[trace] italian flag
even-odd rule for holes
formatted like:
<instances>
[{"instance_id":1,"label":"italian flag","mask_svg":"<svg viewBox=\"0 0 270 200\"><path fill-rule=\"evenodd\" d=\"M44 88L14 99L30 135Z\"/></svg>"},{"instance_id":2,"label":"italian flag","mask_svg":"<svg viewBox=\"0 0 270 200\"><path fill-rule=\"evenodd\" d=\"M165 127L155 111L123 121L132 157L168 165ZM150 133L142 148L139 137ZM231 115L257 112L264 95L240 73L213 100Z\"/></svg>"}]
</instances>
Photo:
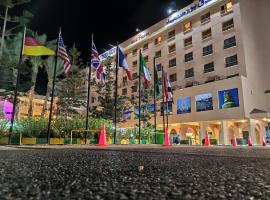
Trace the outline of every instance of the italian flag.
<instances>
[{"instance_id":1,"label":"italian flag","mask_svg":"<svg viewBox=\"0 0 270 200\"><path fill-rule=\"evenodd\" d=\"M141 73L143 74L144 78L144 84L148 86L150 86L151 80L151 76L147 66L144 58L142 54L140 54L140 59L141 57L140 61Z\"/></svg>"}]
</instances>

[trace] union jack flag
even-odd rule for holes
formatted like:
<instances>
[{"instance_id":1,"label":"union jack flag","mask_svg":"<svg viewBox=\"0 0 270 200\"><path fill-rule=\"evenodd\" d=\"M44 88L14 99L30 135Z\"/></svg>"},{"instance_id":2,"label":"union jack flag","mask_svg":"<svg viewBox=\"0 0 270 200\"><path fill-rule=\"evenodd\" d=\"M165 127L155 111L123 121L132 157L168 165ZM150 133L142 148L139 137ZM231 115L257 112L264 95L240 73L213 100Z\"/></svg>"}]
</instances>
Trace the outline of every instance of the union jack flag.
<instances>
[{"instance_id":1,"label":"union jack flag","mask_svg":"<svg viewBox=\"0 0 270 200\"><path fill-rule=\"evenodd\" d=\"M103 66L101 61L100 60L98 52L96 47L93 41L92 43L92 48L91 63L91 67L95 68L96 70L96 76L98 80L103 81L104 81L103 70Z\"/></svg>"},{"instance_id":2,"label":"union jack flag","mask_svg":"<svg viewBox=\"0 0 270 200\"><path fill-rule=\"evenodd\" d=\"M62 36L61 35L61 31L59 34L59 43L58 54L60 58L64 61L64 70L67 75L71 70L71 63L65 47Z\"/></svg>"}]
</instances>

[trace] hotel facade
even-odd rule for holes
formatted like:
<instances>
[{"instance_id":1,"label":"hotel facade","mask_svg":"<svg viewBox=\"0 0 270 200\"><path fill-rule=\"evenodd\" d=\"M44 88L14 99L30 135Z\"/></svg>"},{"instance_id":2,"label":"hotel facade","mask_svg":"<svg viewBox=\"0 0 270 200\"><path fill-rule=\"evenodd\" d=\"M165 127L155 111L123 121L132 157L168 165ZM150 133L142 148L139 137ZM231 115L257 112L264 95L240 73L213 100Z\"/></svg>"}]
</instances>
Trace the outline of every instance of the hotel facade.
<instances>
[{"instance_id":1,"label":"hotel facade","mask_svg":"<svg viewBox=\"0 0 270 200\"><path fill-rule=\"evenodd\" d=\"M250 135L254 144L260 144L268 129L270 120L270 39L270 28L269 24L270 14L268 8L270 8L270 1L266 0L196 0L190 5L174 13L170 16L124 42L120 46L125 52L128 64L133 76L134 81L128 81L125 72L119 71L118 95L122 95L130 97L139 95L137 85L139 70L139 51L141 50L153 78L153 60L156 59L159 77L161 77L161 65L167 73L173 89L174 102L170 105L169 130L171 134L179 134L181 140L192 139L192 144L200 144L207 131L212 139L216 139L219 145L230 145L234 136L247 140ZM133 127L139 121L132 116L128 120L119 124L121 128ZM157 115L157 126L162 130L163 118L159 111ZM104 60L116 50L112 50L101 55ZM91 106L98 106L98 97L93 97ZM149 122L154 125L154 116L152 115ZM160 108L160 100L156 105Z\"/></svg>"}]
</instances>

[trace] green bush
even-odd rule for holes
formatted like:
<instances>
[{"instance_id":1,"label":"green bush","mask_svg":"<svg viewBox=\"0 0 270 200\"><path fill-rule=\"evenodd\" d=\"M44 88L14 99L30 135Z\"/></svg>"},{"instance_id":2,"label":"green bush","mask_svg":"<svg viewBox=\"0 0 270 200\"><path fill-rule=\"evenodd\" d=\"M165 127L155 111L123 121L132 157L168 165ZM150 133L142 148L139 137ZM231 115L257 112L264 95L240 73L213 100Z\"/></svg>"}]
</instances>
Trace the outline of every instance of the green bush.
<instances>
[{"instance_id":1,"label":"green bush","mask_svg":"<svg viewBox=\"0 0 270 200\"><path fill-rule=\"evenodd\" d=\"M218 140L216 139L210 139L210 144L213 145L218 145ZM202 142L203 145L205 140L205 139L203 139Z\"/></svg>"},{"instance_id":2,"label":"green bush","mask_svg":"<svg viewBox=\"0 0 270 200\"><path fill-rule=\"evenodd\" d=\"M188 145L189 144L189 140L180 140L180 144L183 144Z\"/></svg>"},{"instance_id":3,"label":"green bush","mask_svg":"<svg viewBox=\"0 0 270 200\"><path fill-rule=\"evenodd\" d=\"M9 121L2 119L0 119L0 137L3 137L7 135L8 133L9 126L7 125L9 125Z\"/></svg>"},{"instance_id":4,"label":"green bush","mask_svg":"<svg viewBox=\"0 0 270 200\"><path fill-rule=\"evenodd\" d=\"M237 138L237 144L240 145L246 145L247 143L246 139L241 138Z\"/></svg>"},{"instance_id":5,"label":"green bush","mask_svg":"<svg viewBox=\"0 0 270 200\"><path fill-rule=\"evenodd\" d=\"M22 119L15 122L14 131L17 134L21 134L25 137L46 137L47 133L48 121L46 118L35 118L31 117L31 118Z\"/></svg>"}]
</instances>

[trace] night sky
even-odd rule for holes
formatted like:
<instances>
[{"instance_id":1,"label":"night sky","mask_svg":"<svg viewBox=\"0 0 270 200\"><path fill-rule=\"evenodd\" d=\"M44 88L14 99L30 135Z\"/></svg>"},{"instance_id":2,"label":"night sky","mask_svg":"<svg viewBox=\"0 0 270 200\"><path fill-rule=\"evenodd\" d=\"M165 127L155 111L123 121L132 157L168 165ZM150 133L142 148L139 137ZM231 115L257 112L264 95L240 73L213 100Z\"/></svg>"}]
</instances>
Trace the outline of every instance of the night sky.
<instances>
[{"instance_id":1,"label":"night sky","mask_svg":"<svg viewBox=\"0 0 270 200\"><path fill-rule=\"evenodd\" d=\"M167 10L170 8L176 10L178 10L192 3L194 0L138 0L134 1L106 0L107 1L99 0L32 0L32 2L15 8L11 13L20 15L23 9L27 9L34 14L34 17L29 25L29 28L41 34L46 33L49 39L57 39L59 27L61 27L64 41L67 47L71 47L74 43L81 53L84 63L88 62L90 58L91 38L91 33L94 33L94 40L100 54L101 53L110 48L108 44L114 44L123 42L136 34L136 28L143 30L160 21L168 16ZM38 76L36 82L36 92L42 95L46 95L47 76L45 70L39 70Z\"/></svg>"},{"instance_id":2,"label":"night sky","mask_svg":"<svg viewBox=\"0 0 270 200\"><path fill-rule=\"evenodd\" d=\"M176 1L160 0L138 0L134 1L106 0L107 1L99 0L32 0L32 2L24 5L16 9L20 11L25 8L32 12L35 16L30 25L31 29L38 31L38 33L47 33L50 39L57 38L58 27L62 27L62 32L65 43L69 47L75 43L83 55L84 60L86 63L90 51L91 33L94 33L96 45L100 53L109 48L108 44L114 44L117 42L123 42L136 34L136 28L145 29L168 16L167 11L168 8L179 9L193 2L190 0L180 0Z\"/></svg>"}]
</instances>

